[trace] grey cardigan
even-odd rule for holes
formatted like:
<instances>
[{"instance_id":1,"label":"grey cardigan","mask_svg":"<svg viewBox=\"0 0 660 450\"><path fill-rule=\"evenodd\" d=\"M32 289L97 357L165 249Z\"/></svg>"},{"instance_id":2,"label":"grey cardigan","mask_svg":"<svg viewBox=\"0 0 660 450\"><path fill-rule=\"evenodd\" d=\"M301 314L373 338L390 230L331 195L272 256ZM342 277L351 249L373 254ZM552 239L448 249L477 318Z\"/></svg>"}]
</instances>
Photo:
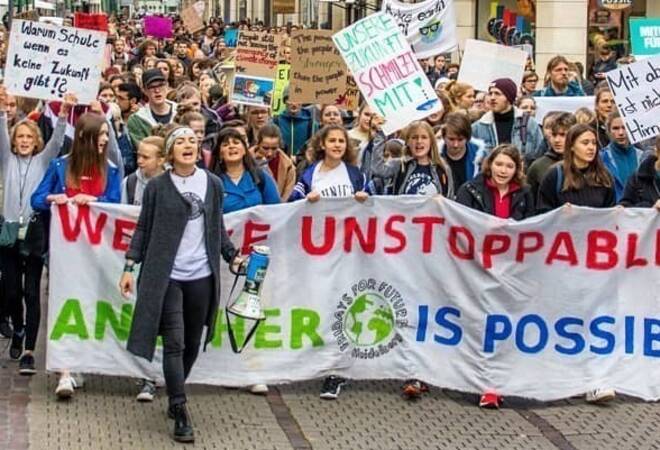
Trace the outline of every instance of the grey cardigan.
<instances>
[{"instance_id":1,"label":"grey cardigan","mask_svg":"<svg viewBox=\"0 0 660 450\"><path fill-rule=\"evenodd\" d=\"M159 333L163 303L177 251L189 216L189 204L179 192L171 179L170 172L168 171L149 182L145 188L140 216L126 258L142 264L138 281L136 305L127 346L128 351L151 361L155 350L157 337ZM222 213L223 190L221 180L209 172L205 171L209 179L204 205L206 248L214 280L215 296L206 319L207 331L205 344L212 339L220 295L220 254L228 263L234 257L235 249L229 238L224 225Z\"/></svg>"}]
</instances>

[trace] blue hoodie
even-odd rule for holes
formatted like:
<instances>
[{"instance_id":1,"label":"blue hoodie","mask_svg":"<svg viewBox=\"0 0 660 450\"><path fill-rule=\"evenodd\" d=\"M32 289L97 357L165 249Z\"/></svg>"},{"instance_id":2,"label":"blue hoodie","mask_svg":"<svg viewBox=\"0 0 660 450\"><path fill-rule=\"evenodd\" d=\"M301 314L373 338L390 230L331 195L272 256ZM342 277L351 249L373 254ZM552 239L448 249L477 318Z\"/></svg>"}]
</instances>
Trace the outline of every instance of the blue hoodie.
<instances>
[{"instance_id":1,"label":"blue hoodie","mask_svg":"<svg viewBox=\"0 0 660 450\"><path fill-rule=\"evenodd\" d=\"M623 147L612 141L600 151L600 156L604 164L614 179L614 185L617 204L622 199L626 183L629 177L634 174L639 166L642 159L643 151L633 146Z\"/></svg>"},{"instance_id":2,"label":"blue hoodie","mask_svg":"<svg viewBox=\"0 0 660 450\"><path fill-rule=\"evenodd\" d=\"M68 164L69 156L64 156L51 161L44 177L39 185L31 197L31 205L34 210L39 211L50 211L50 203L46 200L49 195L56 194L61 194L66 192L66 173ZM112 203L120 203L121 197L121 178L119 170L114 164L108 161L108 166L106 186L104 194L98 198L97 202Z\"/></svg>"}]
</instances>

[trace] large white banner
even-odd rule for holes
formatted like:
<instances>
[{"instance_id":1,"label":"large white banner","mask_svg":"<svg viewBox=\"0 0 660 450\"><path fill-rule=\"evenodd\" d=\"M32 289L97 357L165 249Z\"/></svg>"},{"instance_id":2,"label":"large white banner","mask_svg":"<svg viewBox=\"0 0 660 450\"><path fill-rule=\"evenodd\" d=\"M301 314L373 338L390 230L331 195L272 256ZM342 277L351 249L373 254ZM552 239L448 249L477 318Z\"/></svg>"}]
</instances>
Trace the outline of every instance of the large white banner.
<instances>
[{"instance_id":1,"label":"large white banner","mask_svg":"<svg viewBox=\"0 0 660 450\"><path fill-rule=\"evenodd\" d=\"M510 78L519 87L522 80L527 55L525 51L515 48L483 41L467 39L458 77L459 81L469 84L477 90L487 92L490 85L494 80L502 78Z\"/></svg>"},{"instance_id":2,"label":"large white banner","mask_svg":"<svg viewBox=\"0 0 660 450\"><path fill-rule=\"evenodd\" d=\"M224 313L218 316L215 338L192 371L191 382L238 386L259 383L283 383L334 374L358 379L417 378L438 386L470 392L494 389L503 394L549 400L571 396L602 386L649 400L660 398L660 215L654 210L565 208L517 223L478 213L445 199L405 198L372 198L362 205L351 199L324 199L315 204L304 202L255 208L225 216L235 244L245 250L253 243L267 244L273 252L263 291L267 317L242 355L230 350ZM136 207L100 204L85 208L62 206L52 212L47 368L139 377L156 377L161 373L157 361L151 364L126 352L125 347L134 301L121 298L117 287L125 252L139 211ZM224 280L222 305L226 304L230 282L229 276ZM244 333L246 323L236 319L234 327Z\"/></svg>"},{"instance_id":3,"label":"large white banner","mask_svg":"<svg viewBox=\"0 0 660 450\"><path fill-rule=\"evenodd\" d=\"M12 25L6 62L4 83L11 94L47 100L60 100L67 91L75 92L81 104L88 104L96 98L103 68L107 34L103 32L62 26L25 20L13 20Z\"/></svg>"},{"instance_id":4,"label":"large white banner","mask_svg":"<svg viewBox=\"0 0 660 450\"><path fill-rule=\"evenodd\" d=\"M384 13L377 13L368 16L333 35L333 41L351 72L363 96L374 112L384 118L383 130L387 135L403 128L414 120L420 120L436 112L442 111L442 105L410 46L392 18Z\"/></svg>"},{"instance_id":5,"label":"large white banner","mask_svg":"<svg viewBox=\"0 0 660 450\"><path fill-rule=\"evenodd\" d=\"M411 45L418 59L425 58L454 50L458 46L456 20L453 0L427 0L420 3L404 3L397 0L383 0L381 11L393 18Z\"/></svg>"},{"instance_id":6,"label":"large white banner","mask_svg":"<svg viewBox=\"0 0 660 450\"><path fill-rule=\"evenodd\" d=\"M574 97L560 96L558 97L534 97L537 107L536 115L535 116L538 122L541 123L544 117L549 113L555 111L574 113L579 109L585 107L593 110L595 103L595 96L584 96Z\"/></svg>"}]
</instances>

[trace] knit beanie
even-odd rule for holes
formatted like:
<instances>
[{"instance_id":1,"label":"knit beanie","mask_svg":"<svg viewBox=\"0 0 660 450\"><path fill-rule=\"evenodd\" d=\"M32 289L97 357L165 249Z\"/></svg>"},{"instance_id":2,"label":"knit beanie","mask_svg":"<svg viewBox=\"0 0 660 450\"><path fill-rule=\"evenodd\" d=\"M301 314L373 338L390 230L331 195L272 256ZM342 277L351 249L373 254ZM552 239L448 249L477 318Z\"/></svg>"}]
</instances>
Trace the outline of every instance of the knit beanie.
<instances>
[{"instance_id":1,"label":"knit beanie","mask_svg":"<svg viewBox=\"0 0 660 450\"><path fill-rule=\"evenodd\" d=\"M501 78L494 81L489 85L489 89L493 87L499 89L511 104L514 104L517 96L517 87L514 81L509 78Z\"/></svg>"}]
</instances>

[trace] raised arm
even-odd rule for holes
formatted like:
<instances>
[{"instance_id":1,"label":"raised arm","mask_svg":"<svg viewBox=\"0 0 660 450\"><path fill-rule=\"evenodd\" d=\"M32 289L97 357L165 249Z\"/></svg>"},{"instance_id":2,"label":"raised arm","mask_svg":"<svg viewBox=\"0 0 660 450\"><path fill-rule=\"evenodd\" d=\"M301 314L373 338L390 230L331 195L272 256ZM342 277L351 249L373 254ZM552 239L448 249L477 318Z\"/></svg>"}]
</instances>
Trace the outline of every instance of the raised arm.
<instances>
[{"instance_id":1,"label":"raised arm","mask_svg":"<svg viewBox=\"0 0 660 450\"><path fill-rule=\"evenodd\" d=\"M11 146L6 113L7 111L7 95L5 86L0 85L0 164L2 167L6 167L6 162L11 154Z\"/></svg>"},{"instance_id":2,"label":"raised arm","mask_svg":"<svg viewBox=\"0 0 660 450\"><path fill-rule=\"evenodd\" d=\"M389 161L385 161L383 153L387 139L383 132L379 130L375 134L372 140L373 147L372 166L372 175L373 175L383 178L393 178L401 169L401 159L392 159Z\"/></svg>"}]
</instances>

